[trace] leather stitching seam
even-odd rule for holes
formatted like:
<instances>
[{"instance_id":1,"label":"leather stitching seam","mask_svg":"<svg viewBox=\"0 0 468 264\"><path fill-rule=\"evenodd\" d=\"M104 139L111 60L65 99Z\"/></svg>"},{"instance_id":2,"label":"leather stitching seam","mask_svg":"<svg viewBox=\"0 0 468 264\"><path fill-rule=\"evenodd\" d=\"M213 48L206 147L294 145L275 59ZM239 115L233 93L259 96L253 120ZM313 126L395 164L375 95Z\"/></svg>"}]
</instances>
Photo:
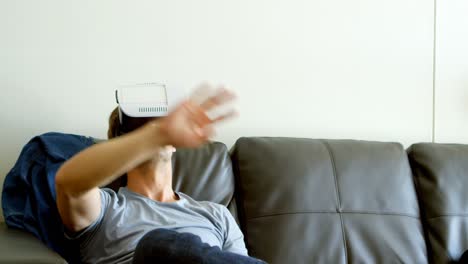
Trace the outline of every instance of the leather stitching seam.
<instances>
[{"instance_id":1,"label":"leather stitching seam","mask_svg":"<svg viewBox=\"0 0 468 264\"><path fill-rule=\"evenodd\" d=\"M335 161L331 148L328 143L324 140L320 140L327 150L329 154L331 163L333 168L333 173L335 185L336 195L337 193L338 206L337 211L339 215L340 219L341 227L342 231L342 235L344 247L345 262L348 263L348 249L346 241L346 237L344 227L343 217L341 213L341 200L339 190L337 177L337 173Z\"/></svg>"}]
</instances>

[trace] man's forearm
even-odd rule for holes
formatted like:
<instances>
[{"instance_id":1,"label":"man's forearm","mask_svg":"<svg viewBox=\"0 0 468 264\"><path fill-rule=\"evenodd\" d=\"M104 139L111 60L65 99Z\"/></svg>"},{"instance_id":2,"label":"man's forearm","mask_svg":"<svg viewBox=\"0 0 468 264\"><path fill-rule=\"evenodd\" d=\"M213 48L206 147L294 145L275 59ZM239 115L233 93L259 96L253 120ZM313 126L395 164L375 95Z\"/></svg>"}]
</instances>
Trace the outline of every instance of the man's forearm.
<instances>
[{"instance_id":1,"label":"man's forearm","mask_svg":"<svg viewBox=\"0 0 468 264\"><path fill-rule=\"evenodd\" d=\"M96 187L105 185L111 182L128 171L151 158L158 153L158 148L167 144L166 139L159 126L156 120L128 134L90 147L77 154L69 160L64 163L57 173L56 180L56 184L61 190L74 195L78 195L86 192Z\"/></svg>"}]
</instances>

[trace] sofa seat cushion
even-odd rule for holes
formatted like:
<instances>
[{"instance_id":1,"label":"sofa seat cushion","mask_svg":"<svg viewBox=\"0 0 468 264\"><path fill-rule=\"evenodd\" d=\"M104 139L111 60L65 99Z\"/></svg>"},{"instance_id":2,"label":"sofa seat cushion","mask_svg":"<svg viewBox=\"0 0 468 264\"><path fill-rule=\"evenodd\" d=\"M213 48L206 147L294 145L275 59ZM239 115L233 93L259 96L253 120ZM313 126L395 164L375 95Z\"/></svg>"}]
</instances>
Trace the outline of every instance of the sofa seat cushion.
<instances>
[{"instance_id":1,"label":"sofa seat cushion","mask_svg":"<svg viewBox=\"0 0 468 264\"><path fill-rule=\"evenodd\" d=\"M4 223L0 223L0 263L37 264L43 264L52 263L56 264L61 263L68 263L56 253L49 249L40 241L32 235L26 232L8 228Z\"/></svg>"}]
</instances>

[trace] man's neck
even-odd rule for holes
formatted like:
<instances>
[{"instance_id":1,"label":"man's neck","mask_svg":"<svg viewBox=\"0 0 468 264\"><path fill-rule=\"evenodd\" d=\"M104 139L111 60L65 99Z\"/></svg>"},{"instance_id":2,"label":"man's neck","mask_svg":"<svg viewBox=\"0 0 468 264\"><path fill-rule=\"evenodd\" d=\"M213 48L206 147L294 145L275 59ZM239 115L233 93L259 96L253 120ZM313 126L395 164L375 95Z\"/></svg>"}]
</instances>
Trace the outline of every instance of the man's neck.
<instances>
[{"instance_id":1,"label":"man's neck","mask_svg":"<svg viewBox=\"0 0 468 264\"><path fill-rule=\"evenodd\" d=\"M156 201L163 202L173 202L179 199L172 188L172 165L170 161L167 162L163 161L149 161L127 173L128 179L127 188L132 191L140 194Z\"/></svg>"}]
</instances>

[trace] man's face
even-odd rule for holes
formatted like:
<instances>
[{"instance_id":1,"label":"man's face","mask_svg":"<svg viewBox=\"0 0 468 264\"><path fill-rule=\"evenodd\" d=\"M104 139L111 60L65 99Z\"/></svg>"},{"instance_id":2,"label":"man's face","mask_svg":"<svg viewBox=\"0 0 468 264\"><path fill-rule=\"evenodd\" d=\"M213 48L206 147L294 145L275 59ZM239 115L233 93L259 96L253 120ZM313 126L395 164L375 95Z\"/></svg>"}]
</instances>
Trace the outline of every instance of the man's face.
<instances>
[{"instance_id":1,"label":"man's face","mask_svg":"<svg viewBox=\"0 0 468 264\"><path fill-rule=\"evenodd\" d=\"M139 128L148 122L153 120L157 120L161 118L162 117L130 117L126 115L123 112L122 117L122 122L123 122L120 126L120 128L121 134L125 134L135 130Z\"/></svg>"}]
</instances>

